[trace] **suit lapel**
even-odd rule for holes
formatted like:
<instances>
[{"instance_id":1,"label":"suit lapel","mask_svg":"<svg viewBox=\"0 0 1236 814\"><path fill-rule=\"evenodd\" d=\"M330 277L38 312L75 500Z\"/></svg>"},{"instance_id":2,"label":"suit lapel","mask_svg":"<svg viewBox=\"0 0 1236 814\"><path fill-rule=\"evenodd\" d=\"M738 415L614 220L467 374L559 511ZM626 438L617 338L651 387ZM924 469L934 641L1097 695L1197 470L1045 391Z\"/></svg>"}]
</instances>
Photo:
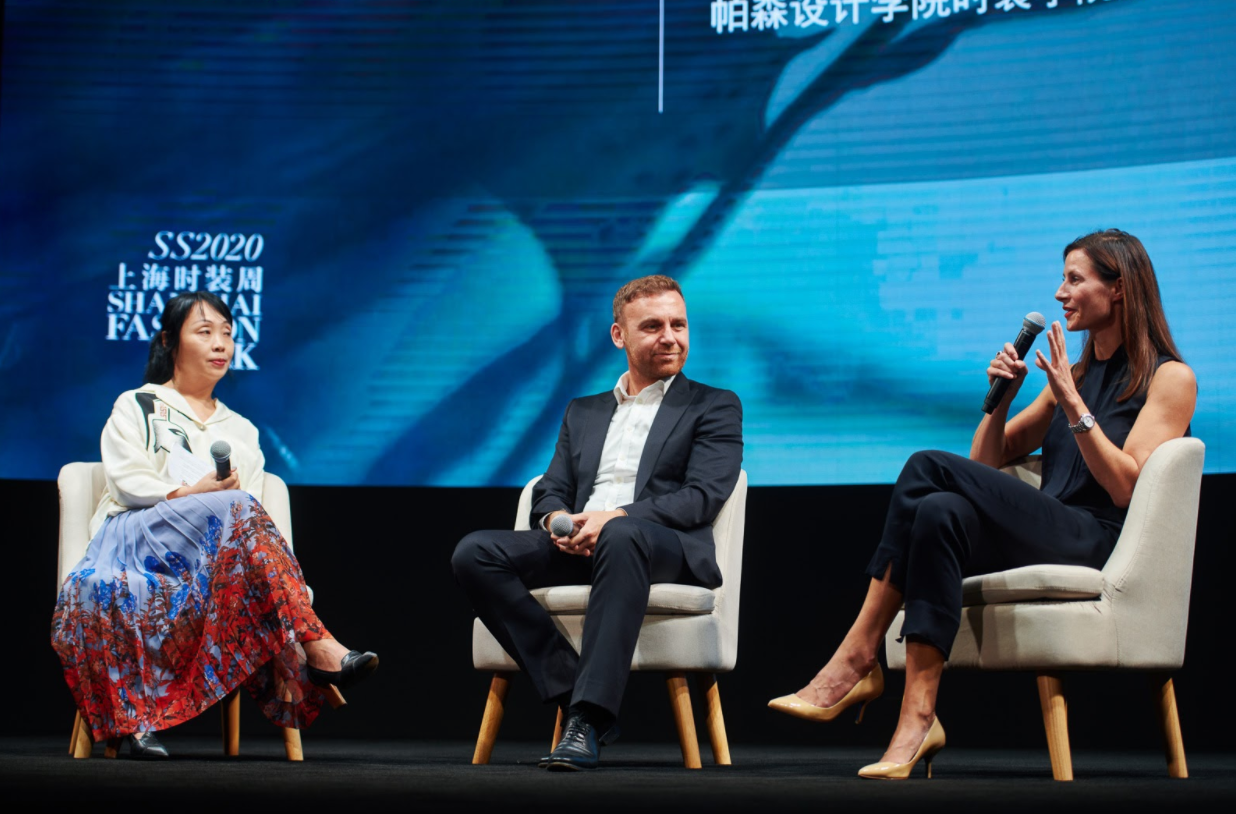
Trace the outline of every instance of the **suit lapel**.
<instances>
[{"instance_id":1,"label":"suit lapel","mask_svg":"<svg viewBox=\"0 0 1236 814\"><path fill-rule=\"evenodd\" d=\"M670 434L679 421L691 400L689 380L680 372L665 395L652 425L640 458L634 493L634 498L638 500L649 479L661 452Z\"/></svg>"},{"instance_id":2,"label":"suit lapel","mask_svg":"<svg viewBox=\"0 0 1236 814\"><path fill-rule=\"evenodd\" d=\"M579 468L575 512L581 511L591 492L596 479L604 444L612 417L617 405L617 401L612 392L597 395L588 401L580 450Z\"/></svg>"}]
</instances>

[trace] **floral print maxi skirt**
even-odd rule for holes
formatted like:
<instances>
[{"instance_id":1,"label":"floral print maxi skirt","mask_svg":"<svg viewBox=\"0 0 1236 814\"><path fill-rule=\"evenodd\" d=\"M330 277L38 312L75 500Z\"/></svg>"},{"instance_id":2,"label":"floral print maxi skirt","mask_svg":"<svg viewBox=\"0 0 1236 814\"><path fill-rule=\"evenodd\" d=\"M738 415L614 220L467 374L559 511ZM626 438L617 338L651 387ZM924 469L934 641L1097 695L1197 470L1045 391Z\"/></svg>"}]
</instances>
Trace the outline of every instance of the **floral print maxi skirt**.
<instances>
[{"instance_id":1,"label":"floral print maxi skirt","mask_svg":"<svg viewBox=\"0 0 1236 814\"><path fill-rule=\"evenodd\" d=\"M299 564L262 506L246 492L229 491L187 496L111 517L105 522L61 588L53 618L52 643L63 664L66 680L95 741L137 732L163 730L195 717L243 683L273 723L299 729L312 723L325 699L320 689L308 682L302 642L331 637L313 613Z\"/></svg>"}]
</instances>

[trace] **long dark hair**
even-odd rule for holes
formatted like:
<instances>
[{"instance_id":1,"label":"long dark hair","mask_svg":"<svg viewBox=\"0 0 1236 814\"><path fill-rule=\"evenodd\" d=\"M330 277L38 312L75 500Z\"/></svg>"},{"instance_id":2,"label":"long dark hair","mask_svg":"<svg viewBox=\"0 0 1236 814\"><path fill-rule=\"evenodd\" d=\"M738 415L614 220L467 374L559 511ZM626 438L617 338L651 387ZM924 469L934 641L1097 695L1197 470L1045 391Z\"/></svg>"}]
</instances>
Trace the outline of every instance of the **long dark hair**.
<instances>
[{"instance_id":1,"label":"long dark hair","mask_svg":"<svg viewBox=\"0 0 1236 814\"><path fill-rule=\"evenodd\" d=\"M152 337L143 382L161 384L172 379L176 355L179 347L181 329L192 308L208 306L216 311L230 324L234 324L232 313L224 301L214 293L203 291L181 293L167 301L160 320L161 330Z\"/></svg>"},{"instance_id":2,"label":"long dark hair","mask_svg":"<svg viewBox=\"0 0 1236 814\"><path fill-rule=\"evenodd\" d=\"M1106 229L1077 238L1063 250L1065 259L1072 251L1080 250L1084 252L1100 275L1110 283L1123 278L1123 341L1129 361L1129 383L1117 400L1124 401L1136 394L1146 391L1157 368L1158 357L1162 355L1180 362L1182 358L1173 341L1162 306L1159 287L1152 263L1141 241L1133 235L1118 229ZM1079 385L1095 355L1092 337L1087 333L1081 357L1072 367L1074 379Z\"/></svg>"}]
</instances>

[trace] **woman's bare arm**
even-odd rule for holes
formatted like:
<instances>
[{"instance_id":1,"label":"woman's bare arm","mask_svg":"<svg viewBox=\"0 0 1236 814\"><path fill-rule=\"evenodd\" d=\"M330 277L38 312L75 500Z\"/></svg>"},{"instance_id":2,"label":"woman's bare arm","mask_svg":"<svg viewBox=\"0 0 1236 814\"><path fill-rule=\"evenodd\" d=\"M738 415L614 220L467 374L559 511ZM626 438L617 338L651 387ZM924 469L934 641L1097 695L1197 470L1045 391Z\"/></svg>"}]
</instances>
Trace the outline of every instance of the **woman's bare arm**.
<instances>
[{"instance_id":1,"label":"woman's bare arm","mask_svg":"<svg viewBox=\"0 0 1236 814\"><path fill-rule=\"evenodd\" d=\"M1056 405L1049 386L1044 388L1032 403L1010 420L1006 420L1008 405L1003 405L981 421L973 439L970 458L997 468L1033 452L1041 446Z\"/></svg>"},{"instance_id":2,"label":"woman's bare arm","mask_svg":"<svg viewBox=\"0 0 1236 814\"><path fill-rule=\"evenodd\" d=\"M1196 382L1192 369L1180 362L1168 362L1161 365L1151 381L1146 401L1122 448L1115 445L1098 426L1075 437L1088 469L1118 507L1127 507L1142 466L1153 451L1163 442L1183 435L1191 420L1196 403ZM1047 373L1049 384L1071 425L1076 424L1082 415L1090 412L1073 381L1067 357L1063 332L1058 323L1053 323L1049 338L1051 359L1038 352L1036 364Z\"/></svg>"},{"instance_id":3,"label":"woman's bare arm","mask_svg":"<svg viewBox=\"0 0 1236 814\"><path fill-rule=\"evenodd\" d=\"M1031 404L1011 420L1007 418L1010 407L1026 376L1027 367L1024 361L1018 358L1016 350L1012 343L1007 343L991 362L987 371L990 384L1000 378L1008 380L1010 384L1001 402L991 414L984 417L975 432L970 453L970 459L998 468L1037 449L1045 436L1056 402L1050 387L1045 388Z\"/></svg>"}]
</instances>

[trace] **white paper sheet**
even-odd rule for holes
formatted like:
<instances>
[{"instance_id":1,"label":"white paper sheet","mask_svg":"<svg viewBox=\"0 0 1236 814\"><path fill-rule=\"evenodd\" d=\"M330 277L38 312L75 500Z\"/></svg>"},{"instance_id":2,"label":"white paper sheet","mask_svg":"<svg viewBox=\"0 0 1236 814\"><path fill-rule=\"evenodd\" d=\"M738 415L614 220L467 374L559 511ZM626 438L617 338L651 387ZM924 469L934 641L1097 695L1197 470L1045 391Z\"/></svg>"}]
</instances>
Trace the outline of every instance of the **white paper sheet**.
<instances>
[{"instance_id":1,"label":"white paper sheet","mask_svg":"<svg viewBox=\"0 0 1236 814\"><path fill-rule=\"evenodd\" d=\"M169 455L168 470L170 476L181 484L189 486L196 483L208 474L212 474L214 470L212 465L194 456L178 444L174 444Z\"/></svg>"}]
</instances>

